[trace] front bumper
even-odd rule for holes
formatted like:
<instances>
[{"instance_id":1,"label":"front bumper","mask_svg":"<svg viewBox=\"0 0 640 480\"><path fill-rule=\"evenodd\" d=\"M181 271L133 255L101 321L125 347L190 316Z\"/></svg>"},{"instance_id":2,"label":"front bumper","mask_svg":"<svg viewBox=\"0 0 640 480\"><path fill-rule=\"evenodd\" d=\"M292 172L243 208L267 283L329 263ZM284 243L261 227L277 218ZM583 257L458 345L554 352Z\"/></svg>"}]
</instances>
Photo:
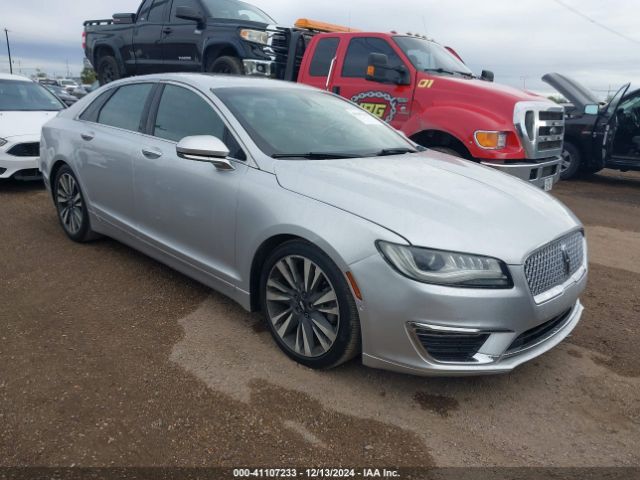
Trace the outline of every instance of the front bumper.
<instances>
[{"instance_id":1,"label":"front bumper","mask_svg":"<svg viewBox=\"0 0 640 480\"><path fill-rule=\"evenodd\" d=\"M548 159L536 161L498 162L485 160L481 161L482 164L499 170L503 172L514 176L530 183L533 185L546 190L550 190L560 179L561 167L562 160L559 156Z\"/></svg>"},{"instance_id":2,"label":"front bumper","mask_svg":"<svg viewBox=\"0 0 640 480\"><path fill-rule=\"evenodd\" d=\"M262 76L270 78L276 77L277 73L277 67L276 62L272 61L259 60L251 59L244 59L243 63L245 75L252 76Z\"/></svg>"},{"instance_id":3,"label":"front bumper","mask_svg":"<svg viewBox=\"0 0 640 480\"><path fill-rule=\"evenodd\" d=\"M0 179L6 179L14 177L19 179L28 180L35 180L41 178L39 168L39 156L18 156L7 153L18 145L22 144L39 143L40 137L22 136L19 137L10 137L6 139L8 143L0 147Z\"/></svg>"},{"instance_id":4,"label":"front bumper","mask_svg":"<svg viewBox=\"0 0 640 480\"><path fill-rule=\"evenodd\" d=\"M522 265L509 266L514 282L514 288L501 290L453 288L419 283L401 276L391 269L378 254L349 266L365 298L360 307L363 348L363 363L367 366L417 375L431 376L435 375L450 376L506 373L518 366L548 351L567 337L580 321L583 309L578 297L586 286L586 267L579 278L574 278L565 286L561 294L541 304L536 304L527 284ZM433 328L455 334L479 333L486 337L471 357L460 361L435 359L419 340L415 330ZM533 338L529 343L523 344L517 342L522 338ZM526 336L539 330L543 333L536 337ZM559 319L548 329L542 328L555 319Z\"/></svg>"}]
</instances>

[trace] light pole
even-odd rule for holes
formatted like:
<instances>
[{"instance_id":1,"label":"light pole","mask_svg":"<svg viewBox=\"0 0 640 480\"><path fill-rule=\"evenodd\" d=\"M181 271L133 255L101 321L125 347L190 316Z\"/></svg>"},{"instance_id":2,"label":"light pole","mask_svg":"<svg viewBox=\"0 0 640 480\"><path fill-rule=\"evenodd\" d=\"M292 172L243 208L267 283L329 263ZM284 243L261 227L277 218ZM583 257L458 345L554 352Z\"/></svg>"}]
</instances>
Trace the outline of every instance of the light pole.
<instances>
[{"instance_id":1,"label":"light pole","mask_svg":"<svg viewBox=\"0 0 640 480\"><path fill-rule=\"evenodd\" d=\"M12 63L11 53L9 40L8 33L8 29L6 28L4 29L7 43L7 47L9 60L10 69L10 73L13 74Z\"/></svg>"}]
</instances>

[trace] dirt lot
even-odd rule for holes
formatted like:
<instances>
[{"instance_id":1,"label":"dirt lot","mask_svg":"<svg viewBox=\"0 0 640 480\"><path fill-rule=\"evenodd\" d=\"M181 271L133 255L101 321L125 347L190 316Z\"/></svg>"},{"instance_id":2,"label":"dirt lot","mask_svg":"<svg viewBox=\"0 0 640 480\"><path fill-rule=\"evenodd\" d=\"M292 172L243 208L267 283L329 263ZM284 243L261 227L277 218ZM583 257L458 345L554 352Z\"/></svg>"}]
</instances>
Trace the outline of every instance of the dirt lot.
<instances>
[{"instance_id":1,"label":"dirt lot","mask_svg":"<svg viewBox=\"0 0 640 480\"><path fill-rule=\"evenodd\" d=\"M549 353L506 376L459 379L425 379L366 369L356 361L332 372L313 372L294 364L278 351L256 315L249 315L227 299L114 241L104 240L88 245L74 245L61 233L48 194L37 185L0 183L0 465L112 466L313 466L430 466L508 465L591 466L640 465L640 175L609 172L587 181L560 184L554 193L586 223L591 255L590 285L584 297L586 313L574 336Z\"/></svg>"}]
</instances>

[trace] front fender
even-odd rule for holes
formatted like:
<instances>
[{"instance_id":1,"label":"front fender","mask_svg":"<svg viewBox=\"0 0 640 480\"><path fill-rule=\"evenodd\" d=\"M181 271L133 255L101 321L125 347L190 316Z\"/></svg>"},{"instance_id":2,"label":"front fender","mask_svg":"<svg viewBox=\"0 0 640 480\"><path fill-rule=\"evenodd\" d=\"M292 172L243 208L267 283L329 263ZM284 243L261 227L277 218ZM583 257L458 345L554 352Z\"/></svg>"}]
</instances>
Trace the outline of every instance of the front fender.
<instances>
[{"instance_id":1,"label":"front fender","mask_svg":"<svg viewBox=\"0 0 640 480\"><path fill-rule=\"evenodd\" d=\"M237 214L238 222L236 239L237 251L236 265L240 276L238 288L247 295L244 299L238 299L245 307L249 305L248 295L251 289L251 276L253 261L260 248L267 240L280 235L289 235L304 239L321 249L344 272L349 271L349 265L377 253L376 240L384 240L397 243L407 243L404 239L391 231L369 221L337 208L280 187L275 175L251 168L243 184Z\"/></svg>"},{"instance_id":2,"label":"front fender","mask_svg":"<svg viewBox=\"0 0 640 480\"><path fill-rule=\"evenodd\" d=\"M414 114L402 130L410 137L425 131L439 131L444 132L454 137L464 144L474 158L525 158L525 153L515 133L512 119L507 119L495 113L484 109L471 109L461 105L450 104L433 106ZM482 149L474 142L474 133L479 130L500 131L510 132L507 148L499 152Z\"/></svg>"}]
</instances>

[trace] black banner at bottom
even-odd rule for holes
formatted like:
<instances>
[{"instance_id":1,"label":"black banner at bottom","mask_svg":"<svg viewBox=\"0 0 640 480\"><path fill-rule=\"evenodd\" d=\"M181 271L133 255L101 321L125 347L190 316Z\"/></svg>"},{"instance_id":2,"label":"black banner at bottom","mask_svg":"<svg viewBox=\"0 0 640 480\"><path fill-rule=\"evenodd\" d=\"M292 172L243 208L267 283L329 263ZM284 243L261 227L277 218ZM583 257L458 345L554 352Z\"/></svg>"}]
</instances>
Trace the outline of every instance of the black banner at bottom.
<instances>
[{"instance_id":1,"label":"black banner at bottom","mask_svg":"<svg viewBox=\"0 0 640 480\"><path fill-rule=\"evenodd\" d=\"M0 480L179 480L242 479L366 479L427 480L640 480L640 467L581 468L421 468L340 467L336 468L314 467L290 467L202 468L62 468L13 467L0 469Z\"/></svg>"}]
</instances>

